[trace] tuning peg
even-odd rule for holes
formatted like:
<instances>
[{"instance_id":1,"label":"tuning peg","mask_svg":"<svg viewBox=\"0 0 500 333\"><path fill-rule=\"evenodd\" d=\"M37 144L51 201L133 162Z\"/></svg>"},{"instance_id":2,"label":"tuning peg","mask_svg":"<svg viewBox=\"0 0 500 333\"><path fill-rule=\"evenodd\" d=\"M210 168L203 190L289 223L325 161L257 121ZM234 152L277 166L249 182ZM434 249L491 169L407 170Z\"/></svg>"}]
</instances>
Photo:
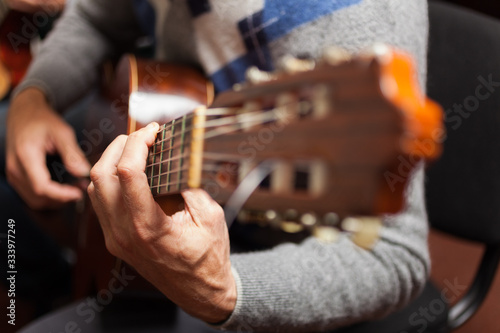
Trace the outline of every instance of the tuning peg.
<instances>
[{"instance_id":1,"label":"tuning peg","mask_svg":"<svg viewBox=\"0 0 500 333\"><path fill-rule=\"evenodd\" d=\"M298 233L304 230L304 226L301 224L294 221L281 221L280 224L280 229L287 233Z\"/></svg>"},{"instance_id":2,"label":"tuning peg","mask_svg":"<svg viewBox=\"0 0 500 333\"><path fill-rule=\"evenodd\" d=\"M304 230L304 225L300 224L298 221L298 213L295 209L290 209L285 212L284 216L284 220L280 222L280 228L284 231L288 233L296 233L300 232Z\"/></svg>"},{"instance_id":3,"label":"tuning peg","mask_svg":"<svg viewBox=\"0 0 500 333\"><path fill-rule=\"evenodd\" d=\"M318 221L318 219L315 214L311 213L304 213L300 218L300 220L301 224L307 227L312 227L316 225Z\"/></svg>"},{"instance_id":4,"label":"tuning peg","mask_svg":"<svg viewBox=\"0 0 500 333\"><path fill-rule=\"evenodd\" d=\"M376 242L379 238L379 236L382 226L382 219L375 217L350 217L345 219L342 223L342 229L348 232L352 233L352 239L354 243L364 249L369 250L373 248Z\"/></svg>"},{"instance_id":5,"label":"tuning peg","mask_svg":"<svg viewBox=\"0 0 500 333\"><path fill-rule=\"evenodd\" d=\"M319 226L317 223L314 227L312 232L314 237L323 242L327 243L331 243L336 242L340 235L340 233L337 227L338 227L340 221L339 216L335 213L331 212L324 215Z\"/></svg>"},{"instance_id":6,"label":"tuning peg","mask_svg":"<svg viewBox=\"0 0 500 333\"><path fill-rule=\"evenodd\" d=\"M280 63L280 67L284 71L289 74L308 71L314 69L316 65L315 61L307 59L299 59L292 56L285 56L281 59Z\"/></svg>"},{"instance_id":7,"label":"tuning peg","mask_svg":"<svg viewBox=\"0 0 500 333\"><path fill-rule=\"evenodd\" d=\"M319 240L325 243L332 243L337 241L340 235L340 233L338 229L332 227L326 226L316 226L313 230L313 236L315 237Z\"/></svg>"},{"instance_id":8,"label":"tuning peg","mask_svg":"<svg viewBox=\"0 0 500 333\"><path fill-rule=\"evenodd\" d=\"M386 44L382 43L377 43L361 52L361 55L370 58L376 58L380 63L385 64L390 62L393 58L393 52L391 48L391 47Z\"/></svg>"},{"instance_id":9,"label":"tuning peg","mask_svg":"<svg viewBox=\"0 0 500 333\"><path fill-rule=\"evenodd\" d=\"M337 65L347 61L351 60L352 58L351 54L346 50L342 48L336 46L332 46L327 48L326 48L323 53L323 60L330 65Z\"/></svg>"},{"instance_id":10,"label":"tuning peg","mask_svg":"<svg viewBox=\"0 0 500 333\"><path fill-rule=\"evenodd\" d=\"M324 226L333 227L338 227L340 220L339 215L333 212L332 212L325 214L325 216L323 218L323 224Z\"/></svg>"},{"instance_id":11,"label":"tuning peg","mask_svg":"<svg viewBox=\"0 0 500 333\"><path fill-rule=\"evenodd\" d=\"M278 228L280 227L281 220L279 215L276 211L272 210L267 210L264 215L264 218L267 223L273 227Z\"/></svg>"},{"instance_id":12,"label":"tuning peg","mask_svg":"<svg viewBox=\"0 0 500 333\"><path fill-rule=\"evenodd\" d=\"M274 79L275 77L272 73L264 71L261 70L254 66L253 66L246 70L246 81L252 84L257 84L270 81Z\"/></svg>"}]
</instances>

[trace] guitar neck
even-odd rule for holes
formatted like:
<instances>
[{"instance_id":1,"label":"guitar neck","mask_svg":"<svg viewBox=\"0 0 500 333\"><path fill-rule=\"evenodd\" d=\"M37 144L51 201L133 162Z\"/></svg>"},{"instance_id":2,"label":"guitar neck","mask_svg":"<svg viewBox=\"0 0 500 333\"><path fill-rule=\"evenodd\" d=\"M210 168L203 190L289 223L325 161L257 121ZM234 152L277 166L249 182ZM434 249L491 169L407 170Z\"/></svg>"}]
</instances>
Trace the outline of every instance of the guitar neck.
<instances>
[{"instance_id":1,"label":"guitar neck","mask_svg":"<svg viewBox=\"0 0 500 333\"><path fill-rule=\"evenodd\" d=\"M153 196L160 196L170 194L178 193L184 189L200 187L201 183L201 166L204 138L203 139L204 130L205 108L200 108L194 112L175 119L161 126L154 144L150 149L147 162L146 172L150 188Z\"/></svg>"}]
</instances>

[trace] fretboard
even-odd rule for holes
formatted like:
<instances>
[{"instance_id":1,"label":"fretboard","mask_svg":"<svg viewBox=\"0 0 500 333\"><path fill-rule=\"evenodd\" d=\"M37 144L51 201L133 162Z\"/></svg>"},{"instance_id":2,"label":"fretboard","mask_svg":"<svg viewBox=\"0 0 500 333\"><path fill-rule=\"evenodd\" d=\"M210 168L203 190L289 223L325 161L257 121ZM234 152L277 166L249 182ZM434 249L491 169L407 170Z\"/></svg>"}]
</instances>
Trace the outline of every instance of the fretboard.
<instances>
[{"instance_id":1,"label":"fretboard","mask_svg":"<svg viewBox=\"0 0 500 333\"><path fill-rule=\"evenodd\" d=\"M178 192L188 188L188 165L191 148L193 116L192 113L173 120L161 126L154 144L150 149L146 169L149 185L153 195L159 195Z\"/></svg>"}]
</instances>

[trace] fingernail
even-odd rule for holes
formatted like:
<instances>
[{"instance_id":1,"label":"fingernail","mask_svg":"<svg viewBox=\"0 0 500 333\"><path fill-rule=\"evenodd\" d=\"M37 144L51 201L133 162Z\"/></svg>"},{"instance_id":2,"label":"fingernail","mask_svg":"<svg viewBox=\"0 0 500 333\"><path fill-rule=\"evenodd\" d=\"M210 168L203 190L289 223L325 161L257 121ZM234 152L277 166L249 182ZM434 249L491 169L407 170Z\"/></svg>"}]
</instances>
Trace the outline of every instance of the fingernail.
<instances>
[{"instance_id":1,"label":"fingernail","mask_svg":"<svg viewBox=\"0 0 500 333\"><path fill-rule=\"evenodd\" d=\"M147 129L156 129L156 131L159 127L159 124L155 122L150 123L147 127Z\"/></svg>"}]
</instances>

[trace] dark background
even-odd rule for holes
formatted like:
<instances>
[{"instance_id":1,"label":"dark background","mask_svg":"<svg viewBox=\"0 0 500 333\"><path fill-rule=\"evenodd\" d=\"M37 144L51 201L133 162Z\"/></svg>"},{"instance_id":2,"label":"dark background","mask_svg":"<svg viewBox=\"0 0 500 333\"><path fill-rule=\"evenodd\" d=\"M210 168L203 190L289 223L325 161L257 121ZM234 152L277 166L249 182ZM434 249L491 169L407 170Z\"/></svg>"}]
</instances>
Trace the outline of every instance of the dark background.
<instances>
[{"instance_id":1,"label":"dark background","mask_svg":"<svg viewBox=\"0 0 500 333\"><path fill-rule=\"evenodd\" d=\"M500 0L446 0L445 2L453 3L467 7L494 17L500 18Z\"/></svg>"}]
</instances>

